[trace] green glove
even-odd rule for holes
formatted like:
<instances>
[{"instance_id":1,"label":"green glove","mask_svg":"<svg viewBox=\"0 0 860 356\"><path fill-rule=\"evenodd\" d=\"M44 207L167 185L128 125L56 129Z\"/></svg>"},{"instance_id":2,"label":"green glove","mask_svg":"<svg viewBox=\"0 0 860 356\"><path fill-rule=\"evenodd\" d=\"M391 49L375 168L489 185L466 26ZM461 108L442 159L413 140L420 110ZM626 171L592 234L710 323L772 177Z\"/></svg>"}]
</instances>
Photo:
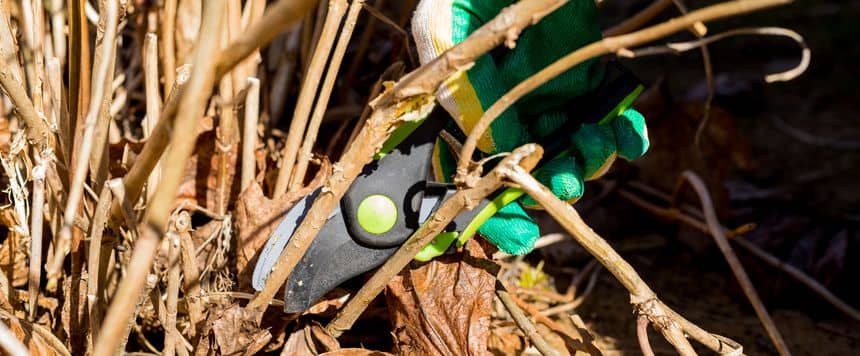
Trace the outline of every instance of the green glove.
<instances>
[{"instance_id":1,"label":"green glove","mask_svg":"<svg viewBox=\"0 0 860 356\"><path fill-rule=\"evenodd\" d=\"M439 90L438 100L454 119L459 129L467 135L486 110L511 88L568 53L600 39L600 31L595 21L596 9L594 0L571 0L537 24L526 29L520 36L514 49L500 56L483 55L472 68L449 79ZM617 156L632 161L647 152L648 141L644 118L636 111L622 106L617 117L611 116L599 123L584 125L570 137L571 155L557 158L545 164L533 175L561 199L573 202L584 194L584 180L595 179L604 174ZM562 109L566 103L596 88L603 78L603 67L591 60L574 67L525 96L496 119L478 142L478 149L487 154L510 151L525 143L538 141L559 129L570 118ZM497 15L503 8L513 4L513 0L422 0L413 16L412 28L421 63L428 62L465 39L469 34ZM522 207L536 207L534 200L527 196L502 208L479 228L479 233L505 252L518 255L532 251L535 240L540 236L538 226ZM437 179L450 181L457 161L441 140L433 155Z\"/></svg>"}]
</instances>

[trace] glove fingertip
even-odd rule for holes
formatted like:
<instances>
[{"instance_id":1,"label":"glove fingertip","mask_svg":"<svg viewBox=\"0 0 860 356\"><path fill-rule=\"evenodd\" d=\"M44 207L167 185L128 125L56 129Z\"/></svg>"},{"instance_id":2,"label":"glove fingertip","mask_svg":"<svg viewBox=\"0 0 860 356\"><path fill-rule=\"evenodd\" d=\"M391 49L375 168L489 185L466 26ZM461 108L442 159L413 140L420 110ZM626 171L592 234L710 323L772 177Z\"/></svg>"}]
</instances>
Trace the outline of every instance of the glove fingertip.
<instances>
[{"instance_id":1,"label":"glove fingertip","mask_svg":"<svg viewBox=\"0 0 860 356\"><path fill-rule=\"evenodd\" d=\"M617 147L619 156L629 161L637 159L643 156L647 151L650 145L645 119L639 112L631 108L624 111L617 119L612 121L613 129L615 130Z\"/></svg>"},{"instance_id":2,"label":"glove fingertip","mask_svg":"<svg viewBox=\"0 0 860 356\"><path fill-rule=\"evenodd\" d=\"M561 200L571 203L579 199L585 192L583 170L577 163L575 157L564 157L550 161L534 173L535 178L540 182L549 188L551 192ZM527 195L520 199L521 204L527 208L540 208L540 205L531 197Z\"/></svg>"},{"instance_id":3,"label":"glove fingertip","mask_svg":"<svg viewBox=\"0 0 860 356\"><path fill-rule=\"evenodd\" d=\"M523 255L533 250L535 241L539 238L540 234L538 226L519 204L513 203L507 205L499 210L494 216L486 221L479 229L480 234L503 252L513 255Z\"/></svg>"}]
</instances>

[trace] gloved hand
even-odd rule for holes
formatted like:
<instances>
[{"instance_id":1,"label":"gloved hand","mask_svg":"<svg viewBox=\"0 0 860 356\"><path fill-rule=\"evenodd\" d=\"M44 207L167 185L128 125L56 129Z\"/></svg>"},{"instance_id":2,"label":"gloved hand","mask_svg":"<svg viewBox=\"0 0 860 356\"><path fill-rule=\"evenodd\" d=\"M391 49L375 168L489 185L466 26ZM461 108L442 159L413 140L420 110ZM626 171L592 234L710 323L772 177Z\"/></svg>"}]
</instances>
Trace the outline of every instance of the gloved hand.
<instances>
[{"instance_id":1,"label":"gloved hand","mask_svg":"<svg viewBox=\"0 0 860 356\"><path fill-rule=\"evenodd\" d=\"M449 79L439 91L438 100L453 118L459 128L467 135L488 107L512 87L568 53L601 38L600 30L595 21L596 9L594 0L572 0L520 34L515 48L501 55L486 54L478 59L472 68ZM635 110L622 107L621 115L613 115L596 124L586 124L570 135L571 155L549 161L533 175L560 198L572 203L584 194L584 181L597 178L606 172L617 156L631 161L646 153L649 144L644 118ZM524 97L494 121L478 142L478 149L487 154L509 151L525 143L538 141L557 130L569 119L565 104L595 89L603 80L604 68L592 59L574 67ZM463 40L472 32L494 17L504 8L512 4L515 0L421 0L412 21L412 29L421 62L427 63ZM540 233L537 225L522 207L535 207L536 202L526 195L516 203L508 204L480 226L479 233L506 253L519 255L531 251ZM441 139L434 153L434 169L439 180L451 181L457 161Z\"/></svg>"}]
</instances>

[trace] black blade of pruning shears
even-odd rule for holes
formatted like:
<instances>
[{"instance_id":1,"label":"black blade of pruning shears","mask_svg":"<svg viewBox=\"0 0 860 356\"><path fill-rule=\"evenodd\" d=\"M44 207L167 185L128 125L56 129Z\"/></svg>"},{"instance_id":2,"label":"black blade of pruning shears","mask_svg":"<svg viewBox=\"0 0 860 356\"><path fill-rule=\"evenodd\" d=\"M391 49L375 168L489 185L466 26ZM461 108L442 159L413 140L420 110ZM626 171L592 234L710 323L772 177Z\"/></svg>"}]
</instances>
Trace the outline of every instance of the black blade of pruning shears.
<instances>
[{"instance_id":1,"label":"black blade of pruning shears","mask_svg":"<svg viewBox=\"0 0 860 356\"><path fill-rule=\"evenodd\" d=\"M395 132L371 164L367 165L342 198L339 207L332 213L307 251L290 275L285 285L285 313L302 313L326 293L346 280L377 267L387 260L442 202L457 191L453 185L426 181L430 171L431 157L437 137L449 118L439 110L435 110L425 120L407 123ZM602 86L589 95L573 101L569 106L571 120L553 135L541 141L545 159L568 154L569 138L583 123L601 122L616 116L629 106L642 89L641 84L628 73L617 70L615 65L609 65ZM499 209L521 196L522 192L515 189L508 189L491 196L473 209L460 214L415 260L426 261L448 250L455 240L461 245L476 232L478 227ZM317 191L304 198L289 211L275 230L261 253L253 274L253 287L260 290L280 254L317 195Z\"/></svg>"}]
</instances>

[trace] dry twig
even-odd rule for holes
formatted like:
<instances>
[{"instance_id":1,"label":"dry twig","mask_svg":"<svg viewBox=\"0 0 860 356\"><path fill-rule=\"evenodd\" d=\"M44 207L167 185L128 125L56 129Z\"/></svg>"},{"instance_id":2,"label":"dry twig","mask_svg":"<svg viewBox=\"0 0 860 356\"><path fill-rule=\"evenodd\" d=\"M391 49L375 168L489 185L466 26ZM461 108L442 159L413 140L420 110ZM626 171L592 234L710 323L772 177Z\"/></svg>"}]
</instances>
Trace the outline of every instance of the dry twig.
<instances>
[{"instance_id":1,"label":"dry twig","mask_svg":"<svg viewBox=\"0 0 860 356\"><path fill-rule=\"evenodd\" d=\"M627 51L632 47L658 39L690 27L696 23L714 20L788 3L792 0L736 0L707 7L669 21L628 34L605 38L581 48L561 58L517 85L505 94L490 107L473 127L459 155L462 159L458 163L455 182L469 186L470 163L478 140L489 127L493 120L506 110L519 99L536 88L572 67L589 59L602 55Z\"/></svg>"}]
</instances>

